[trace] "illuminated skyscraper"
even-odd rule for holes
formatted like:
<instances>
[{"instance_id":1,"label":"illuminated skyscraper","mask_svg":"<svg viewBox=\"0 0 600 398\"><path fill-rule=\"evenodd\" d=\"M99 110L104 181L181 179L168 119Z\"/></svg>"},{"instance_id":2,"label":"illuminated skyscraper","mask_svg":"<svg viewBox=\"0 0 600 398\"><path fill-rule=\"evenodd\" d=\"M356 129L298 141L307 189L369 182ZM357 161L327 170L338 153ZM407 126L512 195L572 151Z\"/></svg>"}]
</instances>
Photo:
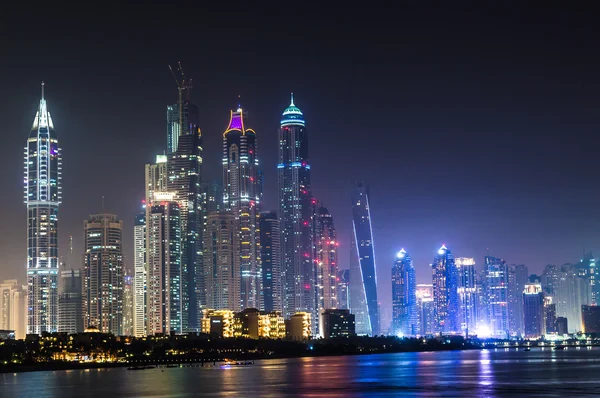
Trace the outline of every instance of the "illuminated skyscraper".
<instances>
[{"instance_id":1,"label":"illuminated skyscraper","mask_svg":"<svg viewBox=\"0 0 600 398\"><path fill-rule=\"evenodd\" d=\"M42 83L42 95L25 148L24 157L24 201L27 206L27 315L27 333L40 334L45 331L55 333L58 329L58 269L59 265L58 244L58 208L61 201L61 151L44 95L44 83Z\"/></svg>"},{"instance_id":2,"label":"illuminated skyscraper","mask_svg":"<svg viewBox=\"0 0 600 398\"><path fill-rule=\"evenodd\" d=\"M316 295L316 302L318 310L325 309L333 309L338 308L338 302L336 281L338 272L338 245L336 232L332 216L326 208L315 202L315 209L313 219L314 230L313 234L314 238L314 251L313 255L315 264L316 284L317 288Z\"/></svg>"},{"instance_id":3,"label":"illuminated skyscraper","mask_svg":"<svg viewBox=\"0 0 600 398\"><path fill-rule=\"evenodd\" d=\"M263 301L264 311L282 311L282 300L281 259L281 250L280 245L281 233L279 225L279 220L275 212L260 212L260 232L261 262L263 294L262 303Z\"/></svg>"},{"instance_id":4,"label":"illuminated skyscraper","mask_svg":"<svg viewBox=\"0 0 600 398\"><path fill-rule=\"evenodd\" d=\"M512 264L509 269L509 301L508 305L509 315L509 329L512 336L524 336L523 297L523 293L525 286L528 282L528 268L524 265L516 265Z\"/></svg>"},{"instance_id":5,"label":"illuminated skyscraper","mask_svg":"<svg viewBox=\"0 0 600 398\"><path fill-rule=\"evenodd\" d=\"M460 333L460 302L458 292L458 271L454 261L454 257L450 250L444 245L438 250L438 254L434 257L434 261L432 265L433 279L434 313L436 332L449 333Z\"/></svg>"},{"instance_id":6,"label":"illuminated skyscraper","mask_svg":"<svg viewBox=\"0 0 600 398\"><path fill-rule=\"evenodd\" d=\"M338 271L337 281L338 301L338 305L339 309L350 309L350 294L349 290L350 276L350 269L343 269Z\"/></svg>"},{"instance_id":7,"label":"illuminated skyscraper","mask_svg":"<svg viewBox=\"0 0 600 398\"><path fill-rule=\"evenodd\" d=\"M202 139L200 130L194 122L189 125L179 137L176 151L169 153L167 163L167 191L175 194L174 199L179 205L181 229L181 260L182 326L184 332L199 332L201 328L200 322L201 316L201 305L198 293L201 288L200 284L202 271L201 259L203 223L201 187L202 157Z\"/></svg>"},{"instance_id":8,"label":"illuminated skyscraper","mask_svg":"<svg viewBox=\"0 0 600 398\"><path fill-rule=\"evenodd\" d=\"M84 328L95 326L103 333L111 333L115 335L123 335L123 280L124 276L122 246L122 223L116 215L104 213L90 215L89 219L84 222L85 238L84 268L83 277Z\"/></svg>"},{"instance_id":9,"label":"illuminated skyscraper","mask_svg":"<svg viewBox=\"0 0 600 398\"><path fill-rule=\"evenodd\" d=\"M146 225L147 237L146 243L147 251L147 333L151 335L158 334L183 333L182 305L181 238L181 219L179 205L173 193L154 193L154 200L147 213Z\"/></svg>"},{"instance_id":10,"label":"illuminated skyscraper","mask_svg":"<svg viewBox=\"0 0 600 398\"><path fill-rule=\"evenodd\" d=\"M261 304L262 274L260 270L259 219L260 193L256 133L246 126L246 118L243 110L240 106L235 112L231 110L229 124L223 135L223 201L225 210L232 212L235 218L236 225L235 230L240 235L238 241L241 247L236 251L240 256L239 265L240 263L241 288L240 292L241 308L260 308Z\"/></svg>"},{"instance_id":11,"label":"illuminated skyscraper","mask_svg":"<svg viewBox=\"0 0 600 398\"><path fill-rule=\"evenodd\" d=\"M26 286L18 284L17 280L6 280L0 284L0 330L10 330L14 331L16 339L24 339L26 336L26 307L27 291ZM79 308L81 315L81 305Z\"/></svg>"},{"instance_id":12,"label":"illuminated skyscraper","mask_svg":"<svg viewBox=\"0 0 600 398\"><path fill-rule=\"evenodd\" d=\"M211 309L241 311L240 288L241 279L239 263L240 253L239 234L236 228L236 222L234 214L229 211L222 211L217 213L213 213L208 216L207 226L204 237L204 276L206 292L207 307Z\"/></svg>"},{"instance_id":13,"label":"illuminated skyscraper","mask_svg":"<svg viewBox=\"0 0 600 398\"><path fill-rule=\"evenodd\" d=\"M59 332L71 334L80 333L84 331L83 300L83 289L82 272L78 269L62 270L60 274L59 313Z\"/></svg>"},{"instance_id":14,"label":"illuminated skyscraper","mask_svg":"<svg viewBox=\"0 0 600 398\"><path fill-rule=\"evenodd\" d=\"M492 336L500 338L506 338L510 337L509 326L509 270L508 266L504 260L489 256L485 256L486 288L486 295L488 308L489 326Z\"/></svg>"},{"instance_id":15,"label":"illuminated skyscraper","mask_svg":"<svg viewBox=\"0 0 600 398\"><path fill-rule=\"evenodd\" d=\"M407 335L413 336L419 334L416 289L416 278L415 271L411 257L410 257L403 248L397 255L392 267L391 277L392 287L392 332L396 334Z\"/></svg>"},{"instance_id":16,"label":"illuminated skyscraper","mask_svg":"<svg viewBox=\"0 0 600 398\"><path fill-rule=\"evenodd\" d=\"M478 313L477 302L477 290L476 279L475 262L473 258L456 258L455 262L459 276L458 285L458 294L460 302L460 314L461 330L465 331L466 334L473 333L477 328Z\"/></svg>"},{"instance_id":17,"label":"illuminated skyscraper","mask_svg":"<svg viewBox=\"0 0 600 398\"><path fill-rule=\"evenodd\" d=\"M147 283L146 237L146 214L145 211L140 214L136 215L134 221L134 264L133 287L133 336L138 337L146 336L146 324L147 320L146 315Z\"/></svg>"},{"instance_id":18,"label":"illuminated skyscraper","mask_svg":"<svg viewBox=\"0 0 600 398\"><path fill-rule=\"evenodd\" d=\"M187 99L183 103L181 115L179 103L167 106L167 154L173 153L178 150L179 141L181 136L192 134L199 130L199 109ZM181 126L183 123L183 129Z\"/></svg>"},{"instance_id":19,"label":"illuminated skyscraper","mask_svg":"<svg viewBox=\"0 0 600 398\"><path fill-rule=\"evenodd\" d=\"M133 277L128 269L124 266L123 299L123 319L122 334L126 336L133 336L134 308L134 281Z\"/></svg>"},{"instance_id":20,"label":"illuminated skyscraper","mask_svg":"<svg viewBox=\"0 0 600 398\"><path fill-rule=\"evenodd\" d=\"M544 295L540 284L526 284L523 294L524 312L524 333L526 338L531 338L536 339L542 336L545 330L544 311Z\"/></svg>"},{"instance_id":21,"label":"illuminated skyscraper","mask_svg":"<svg viewBox=\"0 0 600 398\"><path fill-rule=\"evenodd\" d=\"M312 197L310 179L310 166L308 162L308 138L303 115L299 108L295 106L292 95L290 106L284 110L279 131L278 152L278 166L279 215L281 232L282 270L284 285L284 314L287 319L297 312L308 312L313 319L317 319L315 292L315 275L313 263L312 211L311 204Z\"/></svg>"},{"instance_id":22,"label":"illuminated skyscraper","mask_svg":"<svg viewBox=\"0 0 600 398\"><path fill-rule=\"evenodd\" d=\"M417 308L418 313L419 333L422 335L432 334L436 328L435 323L435 316L433 294L433 285L429 284L418 284L416 288Z\"/></svg>"},{"instance_id":23,"label":"illuminated skyscraper","mask_svg":"<svg viewBox=\"0 0 600 398\"><path fill-rule=\"evenodd\" d=\"M371 223L370 206L370 197L368 187L362 182L358 182L352 194L353 224L354 234L357 250L356 254L359 259L362 283L364 287L366 305L369 319L369 329L373 335L379 334L379 316L377 294L377 282L373 235Z\"/></svg>"}]
</instances>

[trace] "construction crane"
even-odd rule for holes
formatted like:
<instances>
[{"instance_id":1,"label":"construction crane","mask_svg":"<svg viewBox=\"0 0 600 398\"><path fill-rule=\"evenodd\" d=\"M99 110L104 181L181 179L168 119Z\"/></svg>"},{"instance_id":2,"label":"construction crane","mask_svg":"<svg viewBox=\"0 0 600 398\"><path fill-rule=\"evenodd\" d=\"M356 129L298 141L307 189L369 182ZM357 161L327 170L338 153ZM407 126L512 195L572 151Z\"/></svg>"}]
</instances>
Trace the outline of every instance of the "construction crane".
<instances>
[{"instance_id":1,"label":"construction crane","mask_svg":"<svg viewBox=\"0 0 600 398\"><path fill-rule=\"evenodd\" d=\"M178 90L179 123L180 129L179 135L184 134L183 101L183 92L186 91L187 93L187 99L189 100L190 96L190 92L192 87L192 78L186 78L180 61L177 64L177 71L180 76L180 78L177 77L177 75L170 64L168 66L176 82Z\"/></svg>"}]
</instances>

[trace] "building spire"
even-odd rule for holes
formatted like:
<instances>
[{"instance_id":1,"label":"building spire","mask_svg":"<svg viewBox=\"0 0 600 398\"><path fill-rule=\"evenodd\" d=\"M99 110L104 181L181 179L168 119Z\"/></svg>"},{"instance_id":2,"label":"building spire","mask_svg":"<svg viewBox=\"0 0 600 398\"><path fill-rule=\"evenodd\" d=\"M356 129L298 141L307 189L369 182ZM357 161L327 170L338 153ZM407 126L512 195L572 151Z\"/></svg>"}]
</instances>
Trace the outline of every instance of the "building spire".
<instances>
[{"instance_id":1,"label":"building spire","mask_svg":"<svg viewBox=\"0 0 600 398\"><path fill-rule=\"evenodd\" d=\"M291 99L290 106L295 106L294 103L294 99L293 92L291 92Z\"/></svg>"},{"instance_id":2,"label":"building spire","mask_svg":"<svg viewBox=\"0 0 600 398\"><path fill-rule=\"evenodd\" d=\"M44 100L44 88L45 84L43 80L41 83L41 99Z\"/></svg>"}]
</instances>

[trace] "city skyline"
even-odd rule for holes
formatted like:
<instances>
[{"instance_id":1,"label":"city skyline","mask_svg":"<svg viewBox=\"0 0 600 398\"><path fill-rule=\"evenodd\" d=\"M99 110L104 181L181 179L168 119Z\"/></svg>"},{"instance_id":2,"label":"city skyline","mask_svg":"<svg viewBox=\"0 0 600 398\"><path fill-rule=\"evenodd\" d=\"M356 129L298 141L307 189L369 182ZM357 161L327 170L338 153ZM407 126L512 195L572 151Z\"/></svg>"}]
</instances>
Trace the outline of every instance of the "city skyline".
<instances>
[{"instance_id":1,"label":"city skyline","mask_svg":"<svg viewBox=\"0 0 600 398\"><path fill-rule=\"evenodd\" d=\"M181 59L202 89L194 92L193 99L200 109L200 124L205 140L207 177L219 177L222 122L241 92L244 105L251 110L253 125L261 134L261 162L265 172L265 210L276 210L276 133L280 111L287 106L289 91L294 91L309 124L313 192L335 217L340 245L340 268L347 268L352 215L348 198L355 178L365 179L371 188L373 231L377 242L378 276L388 275L396 252L403 247L412 255L419 283L430 282L431 253L444 243L458 256L475 258L477 269L481 271L486 250L510 264L527 264L531 273L540 273L545 265L576 261L585 247L597 253L599 217L592 200L593 186L573 182L573 175L592 182L599 173L584 165L589 161L565 133L582 139L588 128L575 123L575 134L564 126L552 131L560 137L546 136L541 145L546 155L536 154L538 135L555 120L539 108L525 117L518 112L523 103L499 100L501 111L476 116L477 123L455 106L448 109L459 114L449 117L442 108L449 103L442 101L424 105L425 98L416 98L418 107L407 100L417 89L409 84L401 91L392 86L387 94L371 92L371 88L362 86L336 91L367 66L359 63L357 72L341 69L341 77L319 89L317 84L302 84L309 77L310 65L289 80L290 72L267 79L260 73L249 83L235 77L225 85L224 73L215 73L216 63L205 66L191 57ZM64 183L65 201L61 206L59 253L65 253L69 236L74 236L75 254L83 254L82 221L98 207L104 195L108 209L123 219L125 231L131 231L143 194L143 171L139 165L151 162L154 153L161 153L165 140L164 107L175 102L177 94L165 65L179 58L176 48L141 67L132 56L122 66L124 73L136 69L153 84L134 81L130 99L119 99L104 87L114 76L95 65L77 73L86 77L90 88L78 88L64 79L58 66L44 70L36 68L18 87L7 81L4 103L8 116L7 156L1 182L7 190L0 203L7 214L3 228L7 249L1 258L0 278L24 280L24 244L23 209L19 205L19 151L39 96L37 86L42 79L48 83L48 97L67 167ZM395 112L403 120L394 130L411 149L406 168L392 160L391 153L361 136L360 132L385 131L379 115ZM442 161L415 162L427 155L433 143L440 139L455 140L446 161L468 156L469 163L457 161L446 170ZM493 120L508 114L510 121L502 127L515 129L508 139L490 136L493 128L478 132L484 115ZM389 183L379 170L398 166L404 185L411 187L410 192ZM524 94L525 103L542 100L533 93L543 82L534 79L531 86L510 85ZM133 244L130 232L124 234L125 265L133 271ZM457 189L454 197L437 196L436 184L441 178ZM379 301L391 311L390 287L378 279ZM432 123L415 116L420 110L454 123ZM570 114L572 120L583 113L591 127L596 117L586 108ZM327 65L318 82L331 75L335 68L343 66L341 61ZM467 108L475 99L472 82L464 94L469 100L458 104ZM566 147L567 159L554 166L548 161ZM89 139L100 143L101 151L83 151ZM571 69L563 65L564 70L545 71L551 76L562 77ZM498 153L483 152L487 143L478 133L492 142ZM376 105L362 107L370 92ZM418 138L411 137L415 131L427 137L427 145ZM355 141L349 145L342 140L349 131ZM510 139L522 143L524 148L512 147ZM537 61L553 59L546 52ZM450 94L448 87L439 87L441 94ZM451 75L447 82L451 87L457 76ZM498 163L510 158L510 168ZM493 83L487 90L500 90L499 86ZM516 140L516 132L523 132L522 141ZM572 98L578 90L568 85ZM594 91L592 85L579 94ZM68 267L81 267L80 260ZM341 118L332 118L341 109ZM482 80L490 82L493 73ZM206 81L216 75L214 84ZM352 113L361 109L360 117ZM416 81L425 80L424 73Z\"/></svg>"}]
</instances>

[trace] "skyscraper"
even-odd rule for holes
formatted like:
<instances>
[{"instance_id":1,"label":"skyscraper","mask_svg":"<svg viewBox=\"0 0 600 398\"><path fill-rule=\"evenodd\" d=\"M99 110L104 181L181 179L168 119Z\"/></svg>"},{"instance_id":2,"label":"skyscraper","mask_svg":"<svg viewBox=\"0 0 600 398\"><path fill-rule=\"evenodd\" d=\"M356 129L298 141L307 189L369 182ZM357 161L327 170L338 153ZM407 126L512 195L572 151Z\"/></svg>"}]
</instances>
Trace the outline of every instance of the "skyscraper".
<instances>
[{"instance_id":1,"label":"skyscraper","mask_svg":"<svg viewBox=\"0 0 600 398\"><path fill-rule=\"evenodd\" d=\"M183 330L182 307L181 234L181 220L179 204L174 200L175 195L171 193L155 193L154 201L150 208L146 222L147 238L146 242L147 252L147 331L148 335L176 333L180 334Z\"/></svg>"},{"instance_id":2,"label":"skyscraper","mask_svg":"<svg viewBox=\"0 0 600 398\"><path fill-rule=\"evenodd\" d=\"M435 316L433 294L433 285L429 284L418 284L416 288L417 305L419 329L419 333L422 335L432 334L436 328L435 321Z\"/></svg>"},{"instance_id":3,"label":"skyscraper","mask_svg":"<svg viewBox=\"0 0 600 398\"><path fill-rule=\"evenodd\" d=\"M403 248L398 253L392 267L391 277L392 287L392 333L413 336L421 333L418 329L418 320L416 290L416 277L412 259Z\"/></svg>"},{"instance_id":4,"label":"skyscraper","mask_svg":"<svg viewBox=\"0 0 600 398\"><path fill-rule=\"evenodd\" d=\"M241 309L261 307L260 296L262 280L260 269L260 249L258 232L260 196L256 133L246 125L246 118L244 112L240 106L235 112L231 110L229 123L223 135L223 198L224 208L234 214L236 225L235 231L240 235L238 240L240 247L237 251L240 256L239 264L241 281L240 286Z\"/></svg>"},{"instance_id":5,"label":"skyscraper","mask_svg":"<svg viewBox=\"0 0 600 398\"><path fill-rule=\"evenodd\" d=\"M488 308L489 324L492 335L499 338L508 338L510 334L509 331L509 312L508 308L509 296L509 271L508 266L504 260L489 256L485 256L486 278L486 292Z\"/></svg>"},{"instance_id":6,"label":"skyscraper","mask_svg":"<svg viewBox=\"0 0 600 398\"><path fill-rule=\"evenodd\" d=\"M0 284L0 330L12 330L15 334L15 338L23 340L26 336L26 317L27 313L26 306L27 291L26 286L18 284L17 280L6 280Z\"/></svg>"},{"instance_id":7,"label":"skyscraper","mask_svg":"<svg viewBox=\"0 0 600 398\"><path fill-rule=\"evenodd\" d=\"M192 123L191 114L187 114L189 124L178 138L178 144L175 151L168 154L167 167L167 191L175 194L174 199L179 205L181 229L181 273L182 327L184 332L197 332L201 330L200 320L201 304L197 293L201 290L202 265L201 267L202 236L203 222L201 186L202 158L202 141L201 132L197 125L197 120Z\"/></svg>"},{"instance_id":8,"label":"skyscraper","mask_svg":"<svg viewBox=\"0 0 600 398\"><path fill-rule=\"evenodd\" d=\"M528 268L524 265L511 265L509 269L509 302L508 306L509 310L509 328L511 335L520 336L524 335L523 295L523 293L526 284L528 284Z\"/></svg>"},{"instance_id":9,"label":"skyscraper","mask_svg":"<svg viewBox=\"0 0 600 398\"><path fill-rule=\"evenodd\" d=\"M282 268L284 287L284 315L289 318L296 312L307 312L311 314L312 319L317 319L315 296L315 279L312 252L313 239L312 234L312 214L311 201L312 197L310 179L310 166L308 162L308 138L303 115L299 108L295 106L292 96L290 105L283 112L279 131L278 152L278 169L279 215L281 232Z\"/></svg>"},{"instance_id":10,"label":"skyscraper","mask_svg":"<svg viewBox=\"0 0 600 398\"><path fill-rule=\"evenodd\" d=\"M432 265L433 277L433 285L434 313L436 332L451 333L460 333L460 303L458 293L458 271L455 264L454 257L450 250L444 245L439 249Z\"/></svg>"},{"instance_id":11,"label":"skyscraper","mask_svg":"<svg viewBox=\"0 0 600 398\"><path fill-rule=\"evenodd\" d=\"M83 298L84 308L84 328L95 326L103 333L111 333L115 335L122 335L123 313L123 280L124 274L122 248L122 223L116 215L105 213L91 214L89 219L84 222L85 251L84 256L83 288L84 292Z\"/></svg>"},{"instance_id":12,"label":"skyscraper","mask_svg":"<svg viewBox=\"0 0 600 398\"><path fill-rule=\"evenodd\" d=\"M207 307L211 309L241 311L240 288L241 280L239 262L239 235L236 229L236 222L234 214L228 211L222 211L217 213L213 213L208 216L208 223L204 238L204 265Z\"/></svg>"},{"instance_id":13,"label":"skyscraper","mask_svg":"<svg viewBox=\"0 0 600 398\"><path fill-rule=\"evenodd\" d=\"M58 208L61 201L61 151L44 95L44 83L42 83L42 95L26 145L24 155L24 201L27 206L27 292L28 302L27 333L40 334L44 331L55 332L58 328L58 270L59 266L58 243Z\"/></svg>"},{"instance_id":14,"label":"skyscraper","mask_svg":"<svg viewBox=\"0 0 600 398\"><path fill-rule=\"evenodd\" d=\"M350 276L350 269L342 269L338 271L337 281L338 301L338 305L339 309L350 309L350 294L349 290Z\"/></svg>"},{"instance_id":15,"label":"skyscraper","mask_svg":"<svg viewBox=\"0 0 600 398\"><path fill-rule=\"evenodd\" d=\"M370 197L368 187L362 182L358 182L352 194L353 226L358 258L360 265L361 277L364 288L366 303L369 319L371 333L376 336L379 332L379 318L377 294L377 282L373 235L371 223L370 206Z\"/></svg>"},{"instance_id":16,"label":"skyscraper","mask_svg":"<svg viewBox=\"0 0 600 398\"><path fill-rule=\"evenodd\" d=\"M280 244L281 234L278 217L275 212L260 212L260 233L261 263L263 294L262 302L263 302L264 311L282 311L282 305L281 262L281 251Z\"/></svg>"},{"instance_id":17,"label":"skyscraper","mask_svg":"<svg viewBox=\"0 0 600 398\"><path fill-rule=\"evenodd\" d=\"M313 230L314 244L314 250L313 254L315 266L316 284L316 304L318 309L333 309L338 308L338 302L336 281L338 272L338 248L337 235L332 216L327 209L314 200L315 204L315 209L313 218L314 232Z\"/></svg>"},{"instance_id":18,"label":"skyscraper","mask_svg":"<svg viewBox=\"0 0 600 398\"><path fill-rule=\"evenodd\" d=\"M199 129L199 111L197 107L188 100L182 101L182 106L180 107L179 103L167 106L167 154L173 153L178 150L179 141L181 136L192 134Z\"/></svg>"},{"instance_id":19,"label":"skyscraper","mask_svg":"<svg viewBox=\"0 0 600 398\"><path fill-rule=\"evenodd\" d=\"M61 270L60 277L59 310L59 332L71 334L80 333L84 331L83 298L83 287L82 274L79 269Z\"/></svg>"},{"instance_id":20,"label":"skyscraper","mask_svg":"<svg viewBox=\"0 0 600 398\"><path fill-rule=\"evenodd\" d=\"M569 333L575 333L581 331L582 320L581 315L581 311L582 305L590 305L591 287L588 280L578 275L578 271L575 266L566 263L557 274L557 284L554 290L555 293L553 299L556 306L556 316L563 317L568 320Z\"/></svg>"},{"instance_id":21,"label":"skyscraper","mask_svg":"<svg viewBox=\"0 0 600 398\"><path fill-rule=\"evenodd\" d=\"M460 316L461 328L467 335L474 332L477 328L478 324L477 291L475 264L474 258L459 258L455 258L455 262L459 276L458 281L458 294L460 302Z\"/></svg>"},{"instance_id":22,"label":"skyscraper","mask_svg":"<svg viewBox=\"0 0 600 398\"><path fill-rule=\"evenodd\" d=\"M357 335L371 335L372 331L370 324L369 316L367 308L365 292L365 287L362 280L361 269L359 260L357 247L354 234L353 234L351 239L350 250L349 286L349 302L351 313L355 315L355 330Z\"/></svg>"},{"instance_id":23,"label":"skyscraper","mask_svg":"<svg viewBox=\"0 0 600 398\"><path fill-rule=\"evenodd\" d=\"M541 337L545 333L544 310L544 295L540 284L526 284L523 294L524 312L524 333L526 338L533 338L533 339Z\"/></svg>"},{"instance_id":24,"label":"skyscraper","mask_svg":"<svg viewBox=\"0 0 600 398\"><path fill-rule=\"evenodd\" d=\"M135 216L134 223L134 264L133 287L133 336L138 337L146 336L146 324L147 320L146 316L147 282L146 238L146 215L145 211Z\"/></svg>"},{"instance_id":25,"label":"skyscraper","mask_svg":"<svg viewBox=\"0 0 600 398\"><path fill-rule=\"evenodd\" d=\"M124 266L123 289L123 317L122 334L126 336L132 336L134 327L134 279L129 270Z\"/></svg>"}]
</instances>

